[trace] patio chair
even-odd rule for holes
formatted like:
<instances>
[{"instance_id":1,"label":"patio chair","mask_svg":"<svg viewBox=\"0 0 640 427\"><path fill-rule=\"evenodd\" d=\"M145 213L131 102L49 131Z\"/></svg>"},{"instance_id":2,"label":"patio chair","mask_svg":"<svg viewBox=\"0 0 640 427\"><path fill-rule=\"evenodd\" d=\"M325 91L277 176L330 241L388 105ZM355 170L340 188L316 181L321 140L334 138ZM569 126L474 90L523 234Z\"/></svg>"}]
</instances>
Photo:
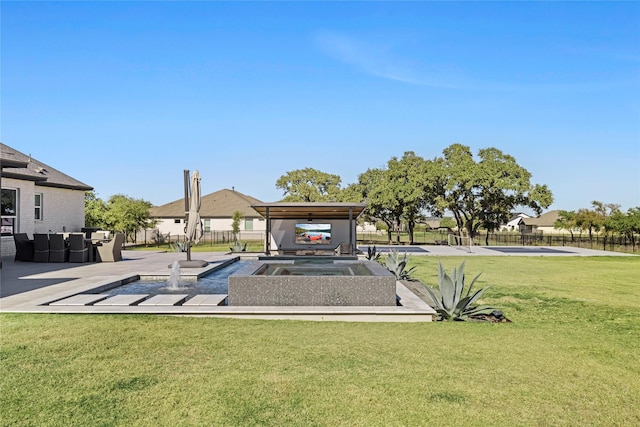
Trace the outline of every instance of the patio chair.
<instances>
[{"instance_id":1,"label":"patio chair","mask_svg":"<svg viewBox=\"0 0 640 427\"><path fill-rule=\"evenodd\" d=\"M104 232L92 232L90 238L92 239L90 240L96 241L101 240L106 238L106 233Z\"/></svg>"},{"instance_id":2,"label":"patio chair","mask_svg":"<svg viewBox=\"0 0 640 427\"><path fill-rule=\"evenodd\" d=\"M84 234L70 234L69 237L69 262L87 262L89 259L89 248L86 243Z\"/></svg>"},{"instance_id":3,"label":"patio chair","mask_svg":"<svg viewBox=\"0 0 640 427\"><path fill-rule=\"evenodd\" d=\"M47 234L36 233L38 234L34 234L34 249L33 262L49 262L49 238Z\"/></svg>"},{"instance_id":4,"label":"patio chair","mask_svg":"<svg viewBox=\"0 0 640 427\"><path fill-rule=\"evenodd\" d=\"M16 251L14 261L26 261L30 262L33 261L34 251L34 244L33 240L29 239L27 233L18 233L14 235L14 239Z\"/></svg>"},{"instance_id":5,"label":"patio chair","mask_svg":"<svg viewBox=\"0 0 640 427\"><path fill-rule=\"evenodd\" d=\"M67 262L69 258L69 248L66 243L63 234L50 234L49 237L49 262Z\"/></svg>"},{"instance_id":6,"label":"patio chair","mask_svg":"<svg viewBox=\"0 0 640 427\"><path fill-rule=\"evenodd\" d=\"M352 253L352 247L351 243L347 243L343 242L338 245L335 250L335 254L338 255L351 255Z\"/></svg>"},{"instance_id":7,"label":"patio chair","mask_svg":"<svg viewBox=\"0 0 640 427\"><path fill-rule=\"evenodd\" d=\"M97 246L98 257L98 261L105 262L113 262L122 261L122 256L121 252L125 237L124 233L116 233L114 237L108 242L103 242L101 246Z\"/></svg>"}]
</instances>

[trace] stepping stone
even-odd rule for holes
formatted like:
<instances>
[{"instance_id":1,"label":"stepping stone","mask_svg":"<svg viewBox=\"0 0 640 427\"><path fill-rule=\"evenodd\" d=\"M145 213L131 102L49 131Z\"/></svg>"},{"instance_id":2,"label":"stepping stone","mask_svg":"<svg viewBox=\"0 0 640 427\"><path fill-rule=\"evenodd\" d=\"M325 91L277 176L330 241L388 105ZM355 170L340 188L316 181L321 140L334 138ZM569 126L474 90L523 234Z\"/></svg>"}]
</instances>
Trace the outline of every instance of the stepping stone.
<instances>
[{"instance_id":1,"label":"stepping stone","mask_svg":"<svg viewBox=\"0 0 640 427\"><path fill-rule=\"evenodd\" d=\"M203 294L201 295L197 295L182 304L184 306L217 306L222 305L224 301L227 296L226 294Z\"/></svg>"},{"instance_id":2,"label":"stepping stone","mask_svg":"<svg viewBox=\"0 0 640 427\"><path fill-rule=\"evenodd\" d=\"M61 300L50 303L49 305L54 306L83 306L90 305L96 302L106 299L110 295L102 294L79 294Z\"/></svg>"},{"instance_id":3,"label":"stepping stone","mask_svg":"<svg viewBox=\"0 0 640 427\"><path fill-rule=\"evenodd\" d=\"M139 303L138 306L169 306L178 305L185 300L188 296L188 294L168 294L164 295L156 295L146 300Z\"/></svg>"},{"instance_id":4,"label":"stepping stone","mask_svg":"<svg viewBox=\"0 0 640 427\"><path fill-rule=\"evenodd\" d=\"M124 294L120 295L115 295L111 297L93 304L99 306L129 306L134 305L147 298L149 296L146 294Z\"/></svg>"}]
</instances>

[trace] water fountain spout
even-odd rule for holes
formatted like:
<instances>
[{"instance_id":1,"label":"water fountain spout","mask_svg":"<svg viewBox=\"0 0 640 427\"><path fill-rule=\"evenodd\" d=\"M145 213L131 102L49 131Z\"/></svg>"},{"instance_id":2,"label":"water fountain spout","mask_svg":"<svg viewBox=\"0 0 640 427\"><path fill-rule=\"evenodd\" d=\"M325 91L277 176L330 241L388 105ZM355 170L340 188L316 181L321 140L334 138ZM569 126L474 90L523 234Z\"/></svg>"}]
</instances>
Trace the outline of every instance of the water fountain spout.
<instances>
[{"instance_id":1,"label":"water fountain spout","mask_svg":"<svg viewBox=\"0 0 640 427\"><path fill-rule=\"evenodd\" d=\"M171 268L171 272L167 283L167 287L170 289L177 289L179 288L181 272L180 267L180 262L178 261L174 261Z\"/></svg>"}]
</instances>

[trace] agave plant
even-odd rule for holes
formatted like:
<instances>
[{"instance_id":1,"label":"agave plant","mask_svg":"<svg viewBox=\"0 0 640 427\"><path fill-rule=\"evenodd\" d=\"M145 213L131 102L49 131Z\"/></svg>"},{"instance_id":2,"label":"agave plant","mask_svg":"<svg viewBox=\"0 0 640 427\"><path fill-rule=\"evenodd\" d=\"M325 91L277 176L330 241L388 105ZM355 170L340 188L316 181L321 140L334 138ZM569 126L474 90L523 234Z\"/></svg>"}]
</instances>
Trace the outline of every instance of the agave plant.
<instances>
[{"instance_id":1,"label":"agave plant","mask_svg":"<svg viewBox=\"0 0 640 427\"><path fill-rule=\"evenodd\" d=\"M490 314L494 309L494 307L488 306L474 306L475 303L489 287L481 288L473 293L473 286L481 273L474 278L468 288L465 290L464 262L457 268L453 268L449 276L439 261L438 268L438 278L439 290L432 289L431 287L424 285L435 305L434 307L443 320L466 320L470 316L480 314Z\"/></svg>"},{"instance_id":2,"label":"agave plant","mask_svg":"<svg viewBox=\"0 0 640 427\"><path fill-rule=\"evenodd\" d=\"M408 269L406 269L408 263L410 259L410 255L406 253L400 255L398 251L394 250L389 253L385 260L384 264L387 270L394 274L398 280L405 280L412 281L417 280L411 276L411 272L416 268L415 266Z\"/></svg>"},{"instance_id":3,"label":"agave plant","mask_svg":"<svg viewBox=\"0 0 640 427\"><path fill-rule=\"evenodd\" d=\"M187 248L188 242L174 242L172 246L173 246L173 251L176 252L186 252L187 250Z\"/></svg>"},{"instance_id":4,"label":"agave plant","mask_svg":"<svg viewBox=\"0 0 640 427\"><path fill-rule=\"evenodd\" d=\"M236 240L233 247L232 245L230 248L231 252L246 252L247 247L247 243L246 243L243 245L240 241Z\"/></svg>"},{"instance_id":5,"label":"agave plant","mask_svg":"<svg viewBox=\"0 0 640 427\"><path fill-rule=\"evenodd\" d=\"M381 253L376 251L376 247L374 244L373 248L370 246L368 246L366 258L367 260L371 260L379 262L380 261Z\"/></svg>"}]
</instances>

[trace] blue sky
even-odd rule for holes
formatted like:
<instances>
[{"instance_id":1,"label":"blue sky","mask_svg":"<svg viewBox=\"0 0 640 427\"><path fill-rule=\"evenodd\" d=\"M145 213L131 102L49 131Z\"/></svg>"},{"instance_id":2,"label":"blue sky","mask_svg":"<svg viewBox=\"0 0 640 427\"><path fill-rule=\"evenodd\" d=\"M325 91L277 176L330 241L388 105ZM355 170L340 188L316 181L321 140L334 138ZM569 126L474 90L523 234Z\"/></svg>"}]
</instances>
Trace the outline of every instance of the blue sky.
<instances>
[{"instance_id":1,"label":"blue sky","mask_svg":"<svg viewBox=\"0 0 640 427\"><path fill-rule=\"evenodd\" d=\"M103 200L120 193L160 205L183 197L183 169L200 170L203 194L231 187L268 203L284 197L274 183L289 171L309 167L341 176L343 186L356 182L358 175L410 150L427 159L442 155L442 149L458 142L474 150L493 146L510 155L533 174L532 182L549 185L556 199L550 210L589 208L592 200L621 204L624 210L640 203L640 2L98 2L1 2L1 138L4 143L91 185Z\"/></svg>"}]
</instances>

